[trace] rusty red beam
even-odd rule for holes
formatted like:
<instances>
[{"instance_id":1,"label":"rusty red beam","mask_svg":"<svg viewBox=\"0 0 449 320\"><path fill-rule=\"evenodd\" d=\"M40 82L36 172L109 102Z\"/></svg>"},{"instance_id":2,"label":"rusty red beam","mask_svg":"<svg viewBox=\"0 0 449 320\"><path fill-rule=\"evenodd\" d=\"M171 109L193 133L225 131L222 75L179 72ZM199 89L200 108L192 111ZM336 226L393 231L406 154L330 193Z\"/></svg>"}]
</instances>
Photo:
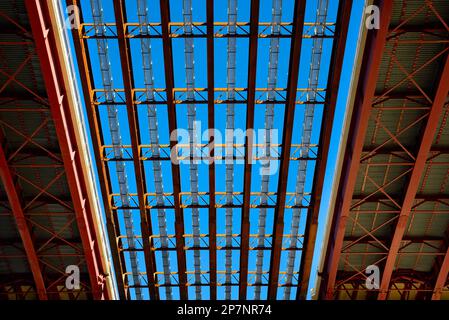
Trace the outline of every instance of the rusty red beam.
<instances>
[{"instance_id":1,"label":"rusty red beam","mask_svg":"<svg viewBox=\"0 0 449 320\"><path fill-rule=\"evenodd\" d=\"M171 39L169 34L170 12L169 0L160 0L161 26L162 31L163 51L164 60L165 78L167 97L168 120L170 132L174 132L177 128L176 113L176 107L174 103L174 96L173 92L174 84L174 71ZM184 223L183 210L180 204L180 193L181 189L179 164L175 164L172 160L171 164L173 184L173 192L175 216L176 247L180 295L180 299L184 300L188 300L186 265L186 259L184 249L185 244L184 233ZM176 147L177 141L170 140L170 145L172 151Z\"/></svg>"},{"instance_id":2,"label":"rusty red beam","mask_svg":"<svg viewBox=\"0 0 449 320\"><path fill-rule=\"evenodd\" d=\"M440 267L439 270L438 275L437 275L431 299L434 300L440 300L441 298L442 292L448 280L449 270L449 247L448 247Z\"/></svg>"},{"instance_id":3,"label":"rusty red beam","mask_svg":"<svg viewBox=\"0 0 449 320\"><path fill-rule=\"evenodd\" d=\"M22 202L19 194L17 182L15 182L14 175L8 163L7 158L6 149L5 151L6 142L0 129L0 177L7 195L8 199L23 245L33 277L37 294L40 300L47 300L48 298L47 291L44 280L39 260L37 253L24 211L21 204Z\"/></svg>"},{"instance_id":4,"label":"rusty red beam","mask_svg":"<svg viewBox=\"0 0 449 320\"><path fill-rule=\"evenodd\" d=\"M250 216L251 173L252 171L252 158L254 119L255 97L257 62L258 26L260 4L259 0L251 0L250 19L249 57L248 68L248 84L247 101L246 126L244 168L243 207L241 217L241 237L240 260L239 295L239 300L247 300L247 294L248 270L249 246Z\"/></svg>"},{"instance_id":5,"label":"rusty red beam","mask_svg":"<svg viewBox=\"0 0 449 320\"><path fill-rule=\"evenodd\" d=\"M210 163L208 168L209 172L209 252L210 292L210 300L217 300L217 257L216 238L217 230L216 226L215 175L215 163ZM214 129L215 123L214 82L214 10L213 1L207 1L206 5L207 33L207 71L208 101L208 125L209 129ZM212 131L210 131L209 141L211 162L214 158L214 143Z\"/></svg>"},{"instance_id":6,"label":"rusty red beam","mask_svg":"<svg viewBox=\"0 0 449 320\"><path fill-rule=\"evenodd\" d=\"M268 299L273 300L277 298L277 293L280 265L280 261L284 227L284 216L290 153L295 110L295 104L301 52L305 12L305 1L299 0L295 0L294 15L292 32L293 36L291 42L287 90L283 127L282 144L282 148L279 172L279 177L277 191L277 204L274 214L273 235L268 288Z\"/></svg>"},{"instance_id":7,"label":"rusty red beam","mask_svg":"<svg viewBox=\"0 0 449 320\"><path fill-rule=\"evenodd\" d=\"M103 204L105 209L106 225L114 268L115 278L118 294L120 299L129 299L129 291L126 287L128 281L124 275L126 272L124 253L119 250L122 242L117 238L120 233L118 217L114 212L108 196L113 193L107 164L103 159L103 153L101 147L104 143L103 139L100 116L97 109L92 100L93 84L93 77L89 52L86 40L80 36L80 30L73 28L72 33L74 41L74 46L83 92L83 97L85 102L90 130L90 136L93 148L102 198ZM83 23L83 17L81 3L77 0L67 0L67 6L73 5L78 7L80 23Z\"/></svg>"},{"instance_id":8,"label":"rusty red beam","mask_svg":"<svg viewBox=\"0 0 449 320\"><path fill-rule=\"evenodd\" d=\"M50 10L46 1L32 0L26 2L26 6L38 55L47 92L49 98L51 114L53 119L64 163L67 181L72 198L78 228L82 242L87 268L89 272L93 299L109 299L109 294L104 284L106 273L102 264L102 254L98 244L93 217L93 212L88 198L87 183L84 176L82 162L77 144L74 124L70 114L70 105L67 98L66 85L62 67L61 57L59 55L55 35L55 28L52 23Z\"/></svg>"},{"instance_id":9,"label":"rusty red beam","mask_svg":"<svg viewBox=\"0 0 449 320\"><path fill-rule=\"evenodd\" d=\"M306 300L307 294L312 262L314 255L315 244L318 227L318 219L327 161L335 111L337 100L344 55L347 35L352 7L352 0L342 0L339 4L337 15L337 21L330 65L331 67L328 77L328 85L322 120L318 154L315 169L310 206L308 210L304 237L303 252L301 256L299 274L299 286L296 297L299 300Z\"/></svg>"},{"instance_id":10,"label":"rusty red beam","mask_svg":"<svg viewBox=\"0 0 449 320\"><path fill-rule=\"evenodd\" d=\"M151 248L150 238L152 234L152 226L150 218L150 212L146 208L146 199L145 195L146 191L145 174L145 170L140 155L140 131L137 113L137 109L133 102L133 95L134 81L129 39L125 37L126 9L125 4L123 0L115 0L113 2L117 28L117 32L123 80L124 84L128 118L132 149L134 169L136 176L136 181L138 197L142 238L145 262L147 272L146 273L149 288L149 292L151 300L159 300L159 293L158 289L155 285L155 280L156 264L154 252Z\"/></svg>"},{"instance_id":11,"label":"rusty red beam","mask_svg":"<svg viewBox=\"0 0 449 320\"><path fill-rule=\"evenodd\" d=\"M420 185L420 180L424 171L428 156L434 139L449 90L449 54L447 54L444 67L440 76L440 80L436 90L433 102L421 140L417 154L414 166L407 185L405 188L404 198L396 227L390 246L388 255L383 272L379 290L378 299L383 300L387 298L391 279L393 273L396 260L407 225L410 213L412 209L417 192ZM436 288L441 287L443 283L437 281ZM446 277L442 277L438 280L442 281L447 279L447 272Z\"/></svg>"},{"instance_id":12,"label":"rusty red beam","mask_svg":"<svg viewBox=\"0 0 449 320\"><path fill-rule=\"evenodd\" d=\"M8 86L11 82L13 82L18 75L22 70L31 60L34 54L34 53L32 50L23 61L17 68L13 73L7 76L8 79L3 84L1 88L0 89L0 94L4 93L3 92ZM6 74L3 70L2 73L6 75Z\"/></svg>"},{"instance_id":13,"label":"rusty red beam","mask_svg":"<svg viewBox=\"0 0 449 320\"><path fill-rule=\"evenodd\" d=\"M391 17L392 9L392 1L379 1L381 16L380 29L375 29L368 31L366 46L364 51L359 80L354 103L354 107L348 137L348 143L344 154L343 167L336 200L336 206L333 215L332 228L328 243L325 264L325 285L321 287L321 296L327 299L332 299L334 295L335 284L337 273L344 237L346 225L351 206L352 198L363 148L364 140L376 87L377 77L382 58Z\"/></svg>"}]
</instances>

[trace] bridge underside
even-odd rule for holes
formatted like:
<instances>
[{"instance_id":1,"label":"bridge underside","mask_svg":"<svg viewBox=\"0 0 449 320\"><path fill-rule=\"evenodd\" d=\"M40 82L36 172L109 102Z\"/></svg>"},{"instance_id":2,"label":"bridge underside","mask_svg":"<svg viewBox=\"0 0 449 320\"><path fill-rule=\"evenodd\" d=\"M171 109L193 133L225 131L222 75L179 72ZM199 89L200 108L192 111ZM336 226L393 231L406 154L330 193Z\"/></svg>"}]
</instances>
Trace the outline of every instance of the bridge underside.
<instances>
[{"instance_id":1,"label":"bridge underside","mask_svg":"<svg viewBox=\"0 0 449 320\"><path fill-rule=\"evenodd\" d=\"M79 105L74 105L67 68L61 54L60 35L50 10L45 1L27 1L16 0L0 2L0 208L0 299L108 299L113 297L110 274L100 233L101 227L98 220L99 209L92 186L90 171L86 170L85 150L79 147L84 141L82 123L79 119ZM79 268L79 288L67 288L67 266Z\"/></svg>"},{"instance_id":2,"label":"bridge underside","mask_svg":"<svg viewBox=\"0 0 449 320\"><path fill-rule=\"evenodd\" d=\"M449 299L448 277L449 261L449 201L448 197L449 185L448 155L449 129L447 125L449 77L449 4L445 1L373 1L379 6L381 21L379 30L363 31L358 63L360 67L353 85L345 134L346 140L343 144L347 146L341 153L338 187L332 205L329 235L320 284L320 297L328 299ZM366 281L369 274L365 271L372 264L380 269L380 280L377 288L367 288Z\"/></svg>"},{"instance_id":3,"label":"bridge underside","mask_svg":"<svg viewBox=\"0 0 449 320\"><path fill-rule=\"evenodd\" d=\"M193 1L57 0L12 0L0 2L0 299L257 299L307 299L318 230L318 218L325 177L353 0L281 1L206 1L201 9ZM316 298L347 300L430 300L449 299L449 98L449 3L445 0L369 0L380 9L379 29L369 29L362 23L340 147L318 280ZM80 271L80 287L74 290L67 287L68 266ZM242 140L204 131L211 129L247 131ZM367 270L380 270L378 283L369 282ZM179 128L188 134L187 143L171 136ZM65 21L67 7L80 18ZM93 148L95 167L90 158L88 145Z\"/></svg>"}]
</instances>

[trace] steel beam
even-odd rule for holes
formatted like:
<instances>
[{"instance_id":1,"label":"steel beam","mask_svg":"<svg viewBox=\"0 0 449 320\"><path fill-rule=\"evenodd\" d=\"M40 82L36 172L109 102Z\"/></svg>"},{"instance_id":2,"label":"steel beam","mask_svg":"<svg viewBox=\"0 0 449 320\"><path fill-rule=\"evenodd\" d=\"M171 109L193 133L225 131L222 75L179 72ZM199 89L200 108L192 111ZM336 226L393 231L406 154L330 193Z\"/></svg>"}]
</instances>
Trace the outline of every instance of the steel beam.
<instances>
[{"instance_id":1,"label":"steel beam","mask_svg":"<svg viewBox=\"0 0 449 320\"><path fill-rule=\"evenodd\" d=\"M186 34L182 27L184 22L170 22L169 27L169 37L181 39L186 38L196 38L202 39L207 38L207 34L204 30L207 25L207 21L192 21L193 33ZM240 38L246 39L250 37L250 23L246 21L236 21L237 33L230 33L227 31L229 26L229 22L213 22L213 27L216 29L212 37L221 39L226 38ZM330 23L318 24L315 22L307 22L304 24L307 28L302 37L307 39L318 38L333 38L335 24L331 22ZM281 34L273 34L271 31L271 22L258 22L257 29L259 30L257 34L257 38L291 38L294 36L292 31L293 23L289 22L280 22ZM140 39L144 38L157 39L163 38L160 32L155 31L162 27L162 23L148 23L153 32L143 34L138 28L138 23L133 22L125 24L125 36L128 38ZM106 35L98 35L93 32L94 23L83 23L80 27L82 37L88 39L116 39L117 35L113 31L117 25L113 22L106 24L108 31ZM314 27L319 25L326 26L325 34L319 35L315 34Z\"/></svg>"},{"instance_id":2,"label":"steel beam","mask_svg":"<svg viewBox=\"0 0 449 320\"><path fill-rule=\"evenodd\" d=\"M407 185L405 188L404 198L396 227L390 246L388 255L383 272L379 290L378 299L383 300L387 298L391 279L400 245L406 229L409 216L412 209L417 192L420 185L420 179L423 174L432 143L438 128L439 122L449 91L449 63L449 54L447 54L444 67L440 76L440 80L437 88L433 102L421 140L418 151L415 158L415 163ZM437 290L447 278L447 272L446 275L442 274L439 278L436 285ZM442 271L447 271L448 265Z\"/></svg>"},{"instance_id":3,"label":"steel beam","mask_svg":"<svg viewBox=\"0 0 449 320\"><path fill-rule=\"evenodd\" d=\"M352 5L352 0L340 0L337 16L337 22L331 57L330 68L328 79L328 87L326 91L326 101L322 120L321 129L317 159L315 169L310 206L308 210L304 238L303 252L301 258L299 273L299 280L296 298L303 301L307 298L308 286L315 246L316 236L318 228L318 219L328 156L329 148L338 93L348 30Z\"/></svg>"},{"instance_id":4,"label":"steel beam","mask_svg":"<svg viewBox=\"0 0 449 320\"><path fill-rule=\"evenodd\" d=\"M209 171L209 248L210 246L209 255L210 298L212 300L217 300L217 273L216 275L217 266L216 229L215 184L215 163L210 162L208 169ZM214 20L214 10L213 1L207 1L206 7L207 21L207 67L208 97L208 125L209 129L213 129L215 126L215 120L214 86L214 32L214 28L213 24ZM212 131L210 131L209 142L211 160L212 162L214 158L214 147L215 143Z\"/></svg>"},{"instance_id":5,"label":"steel beam","mask_svg":"<svg viewBox=\"0 0 449 320\"><path fill-rule=\"evenodd\" d=\"M140 151L139 147L140 143L139 125L136 106L133 103L133 95L134 81L133 72L130 49L129 39L125 38L126 7L123 0L115 0L113 1L116 22L117 26L118 41L122 73L125 90L127 112L132 146L133 161L136 177L136 182L140 215L141 230L142 236L146 269L148 270L146 274L149 286L149 291L151 300L159 300L159 291L155 286L155 281L154 274L156 271L156 263L154 253L151 249L150 238L152 234L152 226L150 218L151 216L149 211L146 207L146 197L144 196L146 192L145 171L143 164L140 158Z\"/></svg>"},{"instance_id":6,"label":"steel beam","mask_svg":"<svg viewBox=\"0 0 449 320\"><path fill-rule=\"evenodd\" d=\"M115 280L117 285L118 293L120 299L129 299L129 291L125 286L128 280L122 276L126 271L124 253L119 251L120 244L117 237L120 233L118 217L113 211L109 198L112 188L109 173L106 162L102 161L102 151L103 139L100 116L92 100L93 86L93 77L89 52L86 40L81 38L79 29L73 28L72 33L81 82L83 90L83 97L85 102L90 130L90 135L94 152L95 160L103 203L105 210L106 223L113 262L115 275ZM78 0L67 0L67 6L73 5L77 7L79 11L79 17L81 24L83 20L82 9Z\"/></svg>"},{"instance_id":7,"label":"steel beam","mask_svg":"<svg viewBox=\"0 0 449 320\"><path fill-rule=\"evenodd\" d=\"M270 260L270 268L268 290L268 299L272 300L276 299L277 295L278 281L279 275L282 239L284 228L284 217L289 161L295 110L296 91L299 73L299 68L301 52L305 12L305 1L297 0L295 2L293 24L293 36L291 43L287 89L287 101L285 107L282 142L282 151L279 172L277 205L274 214L272 249Z\"/></svg>"},{"instance_id":8,"label":"steel beam","mask_svg":"<svg viewBox=\"0 0 449 320\"><path fill-rule=\"evenodd\" d=\"M351 121L348 138L348 144L346 148L344 158L340 184L339 184L336 202L336 207L333 214L332 230L326 255L326 267L325 273L327 277L325 284L322 288L322 295L326 299L332 299L334 295L334 289L344 236L346 224L349 213L358 170L366 131L376 87L377 76L382 58L391 17L393 3L390 1L379 1L381 16L380 29L375 29L368 31L367 40L361 67L361 73L358 84L354 105L354 109Z\"/></svg>"},{"instance_id":9,"label":"steel beam","mask_svg":"<svg viewBox=\"0 0 449 320\"><path fill-rule=\"evenodd\" d=\"M440 300L441 298L442 292L448 280L449 270L449 246L439 269L438 275L437 275L433 291L431 299L434 300Z\"/></svg>"},{"instance_id":10,"label":"steel beam","mask_svg":"<svg viewBox=\"0 0 449 320\"><path fill-rule=\"evenodd\" d=\"M66 176L71 195L77 223L83 247L87 267L89 272L92 294L94 299L108 299L109 294L105 287L105 279L106 273L103 269L102 256L99 246L93 218L93 212L88 197L87 184L83 171L82 160L78 148L73 120L70 115L70 106L63 72L61 59L55 37L55 28L52 24L50 10L46 1L34 0L25 2L36 46L36 51L38 55L49 99L51 112L63 158Z\"/></svg>"},{"instance_id":11,"label":"steel beam","mask_svg":"<svg viewBox=\"0 0 449 320\"><path fill-rule=\"evenodd\" d=\"M260 5L259 0L251 0L250 19L249 59L248 64L248 87L247 100L246 123L245 148L245 152L243 200L243 205L241 217L241 237L240 260L239 295L239 300L247 300L247 295L249 246L250 216L251 175L253 153L253 138L255 99L256 79L257 63L258 27L259 11Z\"/></svg>"},{"instance_id":12,"label":"steel beam","mask_svg":"<svg viewBox=\"0 0 449 320\"><path fill-rule=\"evenodd\" d=\"M7 161L6 146L6 142L0 129L0 177L3 183L4 188L6 192L13 215L16 222L17 226L34 280L37 294L40 300L47 300L48 298L47 291L39 261L28 224L26 217L21 204L22 202L19 194L18 185L14 178L14 175Z\"/></svg>"},{"instance_id":13,"label":"steel beam","mask_svg":"<svg viewBox=\"0 0 449 320\"><path fill-rule=\"evenodd\" d=\"M167 102L169 128L170 132L174 132L177 128L176 113L176 108L174 102L173 90L174 86L174 71L171 39L169 36L170 10L169 0L160 0L160 5L161 21L163 49ZM174 206L175 212L175 226L176 238L177 258L178 272L180 291L180 297L183 301L188 299L186 267L186 259L184 249L184 223L183 210L180 205L180 193L181 189L179 164L171 163L173 183ZM175 148L177 141L170 140L171 149Z\"/></svg>"}]
</instances>

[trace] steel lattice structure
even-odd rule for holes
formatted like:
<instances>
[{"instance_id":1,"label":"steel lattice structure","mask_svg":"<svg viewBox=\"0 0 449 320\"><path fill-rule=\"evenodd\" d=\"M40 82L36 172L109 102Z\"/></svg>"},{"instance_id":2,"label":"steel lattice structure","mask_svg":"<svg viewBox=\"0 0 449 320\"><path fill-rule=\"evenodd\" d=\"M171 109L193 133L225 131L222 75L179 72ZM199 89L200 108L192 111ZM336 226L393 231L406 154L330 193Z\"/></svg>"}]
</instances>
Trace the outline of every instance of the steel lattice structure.
<instances>
[{"instance_id":1,"label":"steel lattice structure","mask_svg":"<svg viewBox=\"0 0 449 320\"><path fill-rule=\"evenodd\" d=\"M340 1L336 22L326 22L327 1L320 1L315 22L305 22L306 1L295 1L292 21L286 22L280 20L281 1L273 1L272 22L259 22L260 1L251 0L248 21L237 20L237 2L229 1L228 22L214 21L214 1L206 1L205 13L206 21L195 22L190 1L183 1L183 21L171 21L170 1L160 0L157 14L147 9L147 1L137 1L137 23L130 17L130 6L124 1L113 1L113 15L105 16L102 1L91 1L91 6L75 0L66 3L78 6L81 13L81 28L73 30L74 43L106 214L108 230L120 298L142 298L142 290L148 290L150 299L171 298L176 290L182 299L203 297L201 287L208 287L210 299L217 299L217 288L225 287L226 298L251 299L247 291L250 287L266 288L267 299L277 299L279 287L297 288L297 299L306 298L317 227L317 220L342 64L352 1ZM214 128L217 123L217 109L218 105L227 105L227 115L233 117L233 109L245 105L246 125L242 129L254 129L256 108L265 106L284 106L284 122L281 143L274 143L267 152L256 153L258 145L249 134L243 143L218 144L210 134L207 143L179 145L173 140L165 144L160 142L162 117L167 121L166 131L173 132L181 121L179 108L187 105L189 122L199 116L201 105L207 114L207 127ZM287 84L285 88L276 86L276 78L269 77L266 89L255 86L259 42L265 38L270 42L270 64L273 76L277 71L275 50L282 38L291 42ZM196 179L201 168L193 164L198 151L208 146L207 155L217 161L231 151L231 159L243 161L243 187L240 191L230 180L225 190L217 189L219 164L207 165L208 182L206 191ZM317 78L320 65L322 40L333 42L327 81L323 88L312 80L304 89L298 86L301 51L304 41L310 41L308 47L313 48L316 60L312 65ZM295 122L302 121L294 110L300 108L311 110L322 107L321 120L313 123L319 130L318 139L295 143L292 137ZM253 153L255 158L279 163L277 188L257 190L251 187L255 169L250 160ZM313 163L312 190L288 191L289 166L293 163ZM239 38L248 41L248 74L246 87L237 87L231 72L243 72L236 68L232 55ZM217 42L221 37L227 44L227 88L215 87ZM194 51L193 42L203 38L205 42L206 68L206 87L195 87L195 71L199 63L193 60ZM292 210L306 217L303 235L296 232L284 234L284 213ZM251 210L273 210L273 234L265 233L265 220L259 220L258 233L251 232ZM184 187L181 172L183 166L170 161L170 152L177 148L187 150L183 159L189 162L189 187ZM249 255L253 250L262 258L265 251L271 259L268 268L251 269ZM186 64L181 78L186 77L186 87L179 87L175 78L175 59L183 59ZM165 85L158 88L154 77L154 61L163 62ZM126 232L121 221L126 212L140 220L140 226ZM225 234L216 232L222 208L231 214ZM283 251L293 263L299 256L288 252L301 252L299 269L286 268L280 257ZM138 111L140 106L146 106L150 142L142 130L142 114ZM144 88L136 86L136 74L143 71L132 66L143 64ZM184 43L184 55L173 50L173 41L178 38ZM103 110L108 110L111 144L105 136L108 125L102 118ZM119 68L122 79L113 79L121 84L116 88L112 82L112 71ZM114 116L126 109L127 129L121 130L122 118ZM155 40L160 42L162 56L156 56L151 47ZM240 214L240 232L235 232L234 222L236 209ZM217 262L222 251L227 253L225 270ZM129 144L113 138L116 130L122 136L129 136ZM199 224L199 216L207 218L207 233ZM119 54L120 66L110 64L113 54ZM192 234L187 233L185 224L192 219ZM239 259L239 268L231 267L232 257ZM127 181L132 179L126 171L135 174L135 187ZM193 252L193 268L189 267L188 253ZM140 58L132 52L134 45L140 47ZM94 79L98 65L103 79ZM238 170L236 165L226 165L228 170ZM238 294L232 295L231 287L238 287ZM162 178L167 169L171 178ZM118 175L119 190L113 176ZM189 295L188 287L197 288ZM232 117L227 126L234 127ZM160 21L154 22L154 16L160 16ZM266 121L272 121L268 110ZM309 121L312 127L313 112Z\"/></svg>"},{"instance_id":2,"label":"steel lattice structure","mask_svg":"<svg viewBox=\"0 0 449 320\"><path fill-rule=\"evenodd\" d=\"M0 246L0 299L46 300L73 299L113 299L114 295L106 251L104 247L100 209L92 179L94 174L86 167L89 155L82 146L86 143L81 112L72 83L74 76L72 65L65 60L69 56L58 16L50 13L61 9L44 1L19 1L2 2L0 9L0 61L0 215L1 219ZM71 265L79 269L80 286L71 291L66 285L66 267Z\"/></svg>"},{"instance_id":3,"label":"steel lattice structure","mask_svg":"<svg viewBox=\"0 0 449 320\"><path fill-rule=\"evenodd\" d=\"M335 195L334 205L326 255L323 267L320 297L330 299L439 299L448 297L448 278L449 260L447 236L449 206L448 197L447 127L449 82L448 27L449 8L447 1L374 1L381 11L380 30L365 31L361 41L359 62L360 70L353 86L354 95L349 103L353 109L348 118L347 137L347 148L341 154L341 173L338 190ZM378 290L368 290L365 281L367 275L364 270L371 264L379 267L381 277Z\"/></svg>"},{"instance_id":4,"label":"steel lattice structure","mask_svg":"<svg viewBox=\"0 0 449 320\"><path fill-rule=\"evenodd\" d=\"M134 299L139 300L216 299L307 299L313 259L317 254L318 217L323 194L329 192L324 185L340 83L353 0L317 0L158 0L9 0L0 5L0 299ZM430 300L449 299L449 126L449 3L445 0L366 0L364 5L335 174L315 298L324 299ZM70 289L67 283L68 266L80 271L80 287ZM368 270L379 269L379 282L372 289ZM372 9L372 25L365 19ZM93 148L95 167L89 156ZM82 88L82 104L78 81Z\"/></svg>"}]
</instances>

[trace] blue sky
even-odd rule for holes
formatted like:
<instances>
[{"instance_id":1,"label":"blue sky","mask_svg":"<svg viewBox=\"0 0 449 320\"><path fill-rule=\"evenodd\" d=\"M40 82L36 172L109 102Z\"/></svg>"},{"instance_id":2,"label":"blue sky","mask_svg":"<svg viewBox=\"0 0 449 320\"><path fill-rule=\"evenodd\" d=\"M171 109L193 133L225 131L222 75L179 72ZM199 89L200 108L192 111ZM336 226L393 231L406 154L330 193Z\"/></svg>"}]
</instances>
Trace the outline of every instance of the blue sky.
<instances>
[{"instance_id":1,"label":"blue sky","mask_svg":"<svg viewBox=\"0 0 449 320\"><path fill-rule=\"evenodd\" d=\"M330 148L320 212L318 236L309 289L314 286L333 181L334 172L353 64L364 0L355 0L353 7ZM207 87L206 53L206 39L194 39L195 53L195 87L201 88ZM226 38L215 39L215 87L226 87ZM258 39L258 51L256 87L266 89L270 39ZM236 86L247 88L248 53L248 39L237 39L237 71ZM175 87L185 87L184 54L184 38L173 39ZM165 88L164 70L161 39L151 39L155 88ZM307 88L312 43L312 39L303 39L298 88ZM287 81L290 40L281 38L277 87L286 87ZM134 72L135 88L144 88L140 46L140 39L131 39L131 53ZM123 88L117 40L108 40L109 52L113 74L114 88ZM319 84L319 88L326 87L332 43L332 39L326 39L324 43ZM169 144L167 107L161 104L158 108L159 139L161 144ZM102 83L95 40L89 40L88 44L92 63L95 87L101 89ZM137 107L140 127L142 144L149 144L148 123L145 104ZM296 109L292 144L299 144L301 140L304 105L298 105ZM130 144L129 131L125 106L119 106L120 131L124 145ZM205 0L192 0L193 21L206 21ZM318 105L315 110L311 143L318 143L323 105ZM164 192L172 192L172 182L170 162L164 160L162 164ZM226 104L217 104L215 111L215 127L224 133ZM236 117L235 127L244 129L246 125L246 104L237 104L235 107ZM182 22L182 0L170 0L171 21ZM225 164L217 164L216 169L216 192L225 191ZM199 191L208 191L208 166L201 163L198 167L199 173ZM250 0L238 0L238 21L249 21ZM215 1L215 21L227 21L227 1ZM298 161L291 161L286 192L294 192ZM234 175L234 191L243 191L243 164L236 164ZM282 22L292 22L294 0L283 0ZM271 22L271 0L261 0L260 21ZM177 105L177 124L179 128L187 128L187 105ZM106 107L101 107L100 112L105 144L112 145L107 122ZM260 163L255 163L252 171L251 192L259 192L261 178L259 174ZM264 128L265 104L258 104L255 113L255 129ZM189 165L181 163L181 191L189 191ZM280 104L275 107L275 126L282 135L284 112L284 105ZM314 22L318 0L308 0L306 8L306 22ZM201 121L203 129L207 129L207 104L196 105L197 120ZM103 0L104 22L114 22L114 14L111 0ZM151 22L160 22L159 1L148 1ZM148 160L145 164L147 192L154 192L154 184L152 180L152 165ZM128 161L126 165L130 192L137 193L132 163ZM200 209L200 233L208 234L208 209ZM136 0L126 1L129 22L137 22ZM258 209L250 209L250 234L257 234ZM225 209L217 209L217 232L221 234L225 233L224 224ZM310 192L313 179L314 163L310 162L307 169L305 192ZM81 0L85 22L92 22L90 0ZM338 1L330 0L328 11L328 22L335 22ZM241 209L234 209L233 226L233 233L240 233ZM192 233L191 210L184 209L185 233ZM167 226L169 235L174 233L174 210L167 210ZM284 234L290 233L291 209L286 209L284 221ZM267 209L267 233L272 233L274 209ZM113 162L109 168L114 192L118 193L118 185ZM217 251L217 262L219 270L224 270L224 250ZM133 216L136 235L140 233L139 211L134 209ZM209 258L207 250L201 250L202 269L207 270ZM278 173L270 177L269 191L276 192ZM249 260L249 270L255 270L256 251L250 251ZM187 251L187 270L193 271L193 251ZM239 270L239 250L233 251L233 269ZM154 233L158 232L156 210L151 210L151 217ZM176 271L176 252L170 251L171 271ZM265 252L263 270L268 272L270 260L269 251ZM288 250L281 253L281 271L285 269ZM301 213L300 233L304 233L305 211ZM143 253L139 252L140 271L145 271ZM162 266L160 253L156 253L158 271L162 271ZM202 290L203 299L209 299L209 290L206 285ZM238 299L238 286L233 286L232 299ZM218 287L218 298L224 298L224 287ZM248 287L248 298L253 299L254 287ZM296 254L295 271L299 269L300 254ZM194 297L194 287L189 287L189 298ZM262 298L266 298L266 287L262 287ZM278 298L282 298L283 289L278 289ZM180 297L178 290L174 289L174 298ZM164 290L160 289L161 298L165 297ZM295 298L296 290L292 290L291 298ZM121 228L124 235L123 218ZM148 290L144 295L148 299ZM130 270L127 257L128 272ZM279 142L283 139L279 135Z\"/></svg>"}]
</instances>

